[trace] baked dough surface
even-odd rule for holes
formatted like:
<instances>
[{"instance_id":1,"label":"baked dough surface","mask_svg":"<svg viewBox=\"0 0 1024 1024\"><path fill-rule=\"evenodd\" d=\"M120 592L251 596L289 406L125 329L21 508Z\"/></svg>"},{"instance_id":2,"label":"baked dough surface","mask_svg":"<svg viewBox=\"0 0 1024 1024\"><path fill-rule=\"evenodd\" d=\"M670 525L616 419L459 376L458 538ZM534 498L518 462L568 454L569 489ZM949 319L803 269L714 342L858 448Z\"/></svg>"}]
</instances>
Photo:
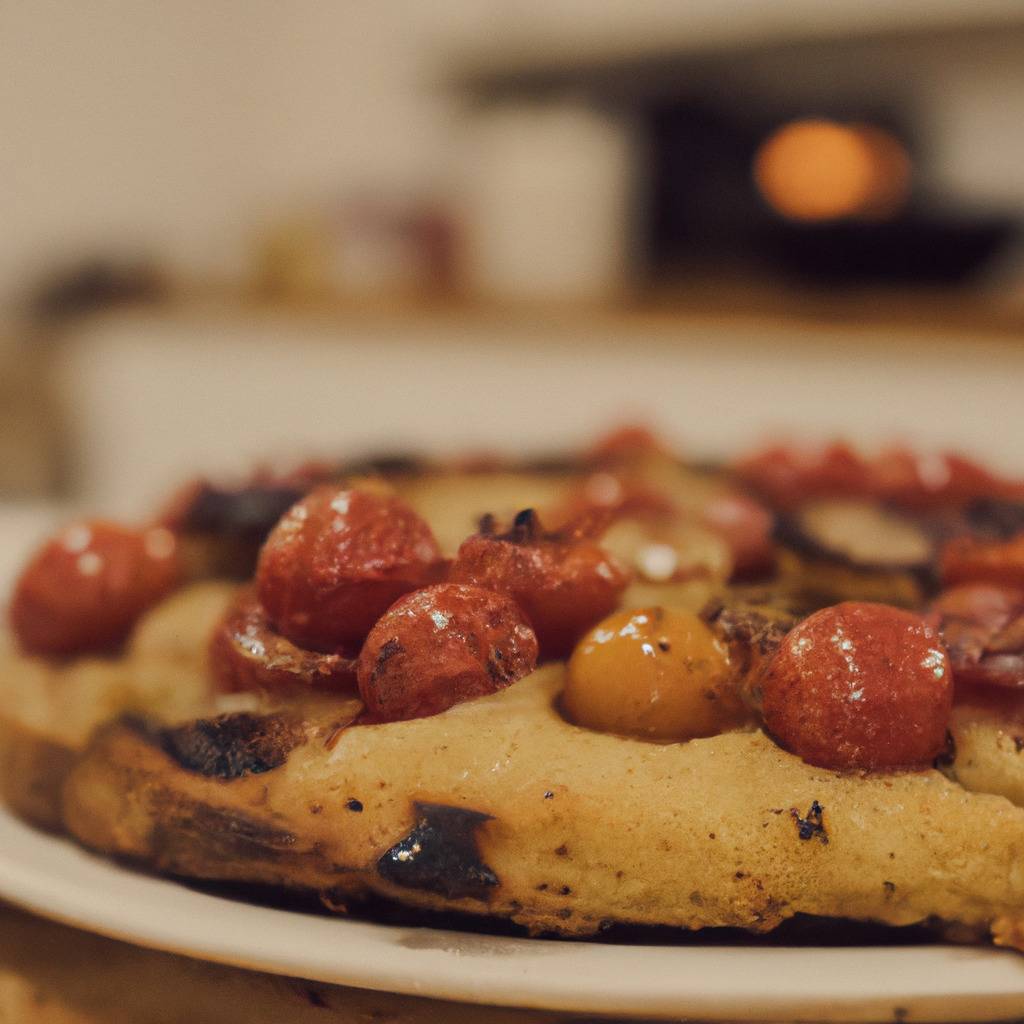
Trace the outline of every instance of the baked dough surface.
<instances>
[{"instance_id":1,"label":"baked dough surface","mask_svg":"<svg viewBox=\"0 0 1024 1024\"><path fill-rule=\"evenodd\" d=\"M684 743L659 745L585 731L565 722L556 709L563 669L555 664L502 691L424 720L337 729L353 712L344 702L323 706L281 729L291 736L276 767L228 778L210 771L215 759L181 758L188 734L154 732L132 722L105 727L70 775L65 791L65 823L84 844L176 874L320 891L340 906L373 892L416 907L502 916L539 931L588 936L611 922L768 930L795 913L874 920L899 925L935 918L983 928L1024 915L1024 811L1002 796L969 792L937 771L871 776L817 770L779 748L760 731L738 731ZM255 742L267 734L266 719L252 715Z\"/></svg>"}]
</instances>

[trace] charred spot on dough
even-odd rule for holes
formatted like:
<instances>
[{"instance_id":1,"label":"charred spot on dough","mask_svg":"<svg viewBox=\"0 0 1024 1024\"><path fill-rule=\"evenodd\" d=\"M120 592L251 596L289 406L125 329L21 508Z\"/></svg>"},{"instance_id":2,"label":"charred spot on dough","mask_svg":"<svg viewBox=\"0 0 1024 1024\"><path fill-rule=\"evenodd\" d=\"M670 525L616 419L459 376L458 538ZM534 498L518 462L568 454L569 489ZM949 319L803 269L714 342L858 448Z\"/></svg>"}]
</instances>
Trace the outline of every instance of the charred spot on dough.
<instances>
[{"instance_id":1,"label":"charred spot on dough","mask_svg":"<svg viewBox=\"0 0 1024 1024\"><path fill-rule=\"evenodd\" d=\"M364 810L364 806L362 802L355 798L350 798L346 803L347 809L358 814Z\"/></svg>"},{"instance_id":2,"label":"charred spot on dough","mask_svg":"<svg viewBox=\"0 0 1024 1024\"><path fill-rule=\"evenodd\" d=\"M1024 749L1024 736L1016 735L1012 737L1014 746L1017 753L1021 753Z\"/></svg>"},{"instance_id":3,"label":"charred spot on dough","mask_svg":"<svg viewBox=\"0 0 1024 1024\"><path fill-rule=\"evenodd\" d=\"M886 900L888 900L892 897L896 890L896 884L891 881L884 881L882 882Z\"/></svg>"},{"instance_id":4,"label":"charred spot on dough","mask_svg":"<svg viewBox=\"0 0 1024 1024\"><path fill-rule=\"evenodd\" d=\"M790 814L796 825L799 838L803 841L807 841L817 838L824 844L828 845L829 839L823 820L824 808L817 800L813 800L805 816L801 816L797 808L790 808Z\"/></svg>"},{"instance_id":5,"label":"charred spot on dough","mask_svg":"<svg viewBox=\"0 0 1024 1024\"><path fill-rule=\"evenodd\" d=\"M566 844L562 844L554 850L556 856L565 858L569 856L569 852L568 848Z\"/></svg>"},{"instance_id":6,"label":"charred spot on dough","mask_svg":"<svg viewBox=\"0 0 1024 1024\"><path fill-rule=\"evenodd\" d=\"M305 742L305 734L298 724L279 715L255 715L246 711L193 721L184 725L160 730L158 737L161 747L185 770L206 776L229 780L237 779L246 775L263 773L283 765L294 748Z\"/></svg>"},{"instance_id":7,"label":"charred spot on dough","mask_svg":"<svg viewBox=\"0 0 1024 1024\"><path fill-rule=\"evenodd\" d=\"M388 850L377 862L377 871L385 880L402 887L429 891L450 899L468 898L486 901L492 889L500 884L497 874L482 860L477 844L476 831L482 824L493 819L491 815L474 810L439 804L416 802L414 806L416 824L406 836Z\"/></svg>"}]
</instances>

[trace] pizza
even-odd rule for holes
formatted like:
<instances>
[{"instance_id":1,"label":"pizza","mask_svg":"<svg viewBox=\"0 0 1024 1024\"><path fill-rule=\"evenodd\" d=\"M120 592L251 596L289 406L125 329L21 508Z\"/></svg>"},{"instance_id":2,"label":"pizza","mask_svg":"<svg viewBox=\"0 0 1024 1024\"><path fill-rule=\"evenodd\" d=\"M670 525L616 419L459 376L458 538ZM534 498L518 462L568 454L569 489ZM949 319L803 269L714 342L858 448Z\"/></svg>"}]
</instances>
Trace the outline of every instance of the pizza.
<instances>
[{"instance_id":1,"label":"pizza","mask_svg":"<svg viewBox=\"0 0 1024 1024\"><path fill-rule=\"evenodd\" d=\"M625 429L574 455L519 462L482 456L443 462L388 458L254 475L238 487L193 483L141 528L91 520L66 527L30 559L11 596L0 725L2 795L22 815L97 850L180 878L237 884L319 902L339 914L452 914L541 934L591 937L621 925L769 932L794 919L926 925L954 939L1024 946L1024 486L953 454L924 455L899 447L868 455L848 445L770 446L717 465L683 460L642 428Z\"/></svg>"}]
</instances>

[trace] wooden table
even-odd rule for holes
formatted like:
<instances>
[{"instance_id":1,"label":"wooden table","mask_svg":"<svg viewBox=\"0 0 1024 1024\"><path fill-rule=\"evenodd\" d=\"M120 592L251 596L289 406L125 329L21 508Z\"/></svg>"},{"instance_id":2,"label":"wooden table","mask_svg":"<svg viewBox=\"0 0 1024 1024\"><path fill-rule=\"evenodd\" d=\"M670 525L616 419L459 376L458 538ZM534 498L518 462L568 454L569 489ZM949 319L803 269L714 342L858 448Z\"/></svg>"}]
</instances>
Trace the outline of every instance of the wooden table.
<instances>
[{"instance_id":1,"label":"wooden table","mask_svg":"<svg viewBox=\"0 0 1024 1024\"><path fill-rule=\"evenodd\" d=\"M237 1024L429 1024L568 1024L573 1021L597 1024L594 1017L579 1018L569 1014L479 1007L328 985L246 971L138 948L34 917L0 903L0 1024Z\"/></svg>"}]
</instances>

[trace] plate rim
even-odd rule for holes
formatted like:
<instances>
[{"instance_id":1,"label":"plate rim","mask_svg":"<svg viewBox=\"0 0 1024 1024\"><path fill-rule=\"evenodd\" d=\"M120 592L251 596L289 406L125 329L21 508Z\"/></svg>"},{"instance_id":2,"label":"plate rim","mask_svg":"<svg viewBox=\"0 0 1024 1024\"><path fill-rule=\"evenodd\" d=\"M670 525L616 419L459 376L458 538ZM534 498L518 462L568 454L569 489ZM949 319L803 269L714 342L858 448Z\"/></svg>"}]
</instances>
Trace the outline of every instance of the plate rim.
<instances>
[{"instance_id":1,"label":"plate rim","mask_svg":"<svg viewBox=\"0 0 1024 1024\"><path fill-rule=\"evenodd\" d=\"M171 879L145 874L82 849L66 837L40 832L0 806L0 896L39 915L132 944L242 968L348 986L451 1001L553 1011L734 1020L929 1021L996 1020L1024 1016L1024 959L1011 951L947 945L825 948L801 947L645 946L501 937L327 917L270 907L194 890ZM267 944L268 928L277 938Z\"/></svg>"}]
</instances>

